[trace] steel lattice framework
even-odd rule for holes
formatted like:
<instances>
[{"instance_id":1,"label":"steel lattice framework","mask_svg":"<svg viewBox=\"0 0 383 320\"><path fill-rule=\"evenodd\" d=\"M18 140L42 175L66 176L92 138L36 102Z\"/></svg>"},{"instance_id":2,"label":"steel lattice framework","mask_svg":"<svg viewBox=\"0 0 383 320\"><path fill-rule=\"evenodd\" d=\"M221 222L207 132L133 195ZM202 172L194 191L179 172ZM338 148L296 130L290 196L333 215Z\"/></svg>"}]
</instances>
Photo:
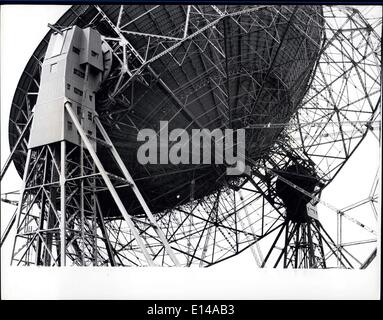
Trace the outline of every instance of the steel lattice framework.
<instances>
[{"instance_id":1,"label":"steel lattice framework","mask_svg":"<svg viewBox=\"0 0 383 320\"><path fill-rule=\"evenodd\" d=\"M378 25L373 25L356 9L344 7L307 8L298 6L123 6L100 6L74 6L56 23L55 29L73 25L94 26L104 35L105 63L111 60L98 101L98 126L100 133L97 150L101 162L108 162L111 148L116 165L107 167L109 178L115 189L131 188L131 182L118 158L130 158L124 150L136 150L125 142L141 127L153 127L159 113L186 128L202 127L243 128L251 132L247 158L251 171L245 176L230 180L223 178L220 172L210 175L202 166L195 179L195 168L168 167L139 169L137 165L127 166L130 172L147 171L143 175L132 175L139 189L144 190L148 179L166 187L143 195L155 216L141 214L136 202L125 209L132 213L129 221L100 204L108 198L97 195L98 189L106 188L101 178L102 173L93 156L83 149L69 148L63 161L68 163L66 179L74 182L61 197L68 209L67 222L72 233L67 236L67 247L54 251L52 247L60 248L60 240L38 233L40 239L32 257L28 245L37 233L25 231L20 238L26 241L24 245L16 242L13 259L20 264L60 264L60 256L66 251L67 264L143 266L153 263L159 265L210 266L234 256L247 249L251 250L259 266L306 268L366 268L376 254L376 219L380 211L375 207L380 194L377 179L368 198L343 209L336 208L320 198L323 189L331 183L368 133L377 134L381 104L381 38L376 31ZM20 81L13 103L10 121L11 154L2 172L2 176L12 160L19 171L24 173L24 191L39 185L39 191L19 201L19 211L33 212L33 206L43 207L60 222L60 214L49 201L53 192L59 193L60 159L48 145L38 152L28 152L27 145L34 95L38 91L40 68L48 38L48 34L29 62ZM297 190L302 197L309 197L313 206L324 206L336 216L337 234L327 231L321 221L310 217L307 222L293 222L287 218L285 206L278 194L276 185L278 180ZM285 178L285 168L300 163L315 171L320 183L312 194ZM343 242L342 235L349 224L361 231L363 239ZM38 229L42 219L30 213L22 228ZM234 31L241 35L240 49L230 47L227 34ZM52 180L50 185L42 174L28 176L28 170L38 163ZM359 255L347 248L368 243L374 245L372 249ZM353 213L355 209L370 204L372 209L370 219ZM252 47L251 36L261 33L262 55ZM197 57L204 68L200 69L191 57ZM81 177L81 194L77 192L79 185L73 181ZM213 179L217 182L204 189L204 183ZM228 80L239 79L240 84L237 88ZM46 233L56 227L47 221ZM272 114L272 105L280 105L278 112ZM148 105L146 110L140 110L142 100ZM279 51L287 52L284 59L278 57ZM16 219L17 209L5 236ZM169 197L170 204L161 202L164 197ZM147 96L156 96L157 100L149 101ZM257 121L245 114L256 115ZM249 65L247 59L258 61ZM190 181L197 185L190 189ZM264 148L253 148L264 143Z\"/></svg>"}]
</instances>

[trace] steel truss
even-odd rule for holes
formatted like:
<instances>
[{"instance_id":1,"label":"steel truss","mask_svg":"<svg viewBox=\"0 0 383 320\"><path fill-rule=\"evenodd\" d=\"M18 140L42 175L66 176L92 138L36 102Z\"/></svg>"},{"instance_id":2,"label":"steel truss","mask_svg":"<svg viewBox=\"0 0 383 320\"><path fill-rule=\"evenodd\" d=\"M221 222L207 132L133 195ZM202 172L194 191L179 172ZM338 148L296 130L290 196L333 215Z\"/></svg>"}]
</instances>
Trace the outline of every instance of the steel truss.
<instances>
[{"instance_id":1,"label":"steel truss","mask_svg":"<svg viewBox=\"0 0 383 320\"><path fill-rule=\"evenodd\" d=\"M367 239L354 242L355 246L376 242L376 225L362 223L354 216L323 201L318 204L331 209L338 218L336 235L331 236L320 222L313 219L298 226L285 220L284 205L275 193L275 181L284 168L297 159L304 159L319 172L322 185L311 197L318 201L321 192L335 177L368 132L374 133L379 128L380 88L379 70L380 64L380 38L371 26L357 10L338 7L324 8L325 25L321 26L323 37L320 49L321 56L300 109L290 123L269 123L255 126L265 131L274 127L285 128L271 152L271 156L253 164L253 175L210 196L162 214L159 222L180 257L181 263L187 266L195 264L209 266L232 257L250 247L257 262L262 267L268 264L275 267L320 268L338 267L347 268L362 267L364 262L348 250L339 237L345 219L367 233ZM156 46L161 53L154 57L143 60L151 62L166 53L176 60L172 52L183 40L157 37L157 43L153 42L154 35L139 35L148 38L148 45ZM264 257L259 248L269 238L277 241L270 248L270 256L277 250L277 261ZM127 75L128 80L116 84L115 93L119 90L118 86L129 87L136 77ZM224 50L205 35L212 51L224 54ZM128 110L115 111L114 124L127 116ZM144 67L138 66L132 75L146 75ZM225 92L224 81L218 79L216 83ZM285 234L285 243L279 243L278 231L282 240L283 230ZM224 66L216 65L220 72L225 73ZM171 41L175 42L174 47L164 44ZM217 30L211 27L212 39ZM305 30L295 28L298 33L304 34ZM150 77L146 76L149 86L152 85ZM124 51L116 50L116 55ZM160 79L157 75L152 81ZM239 193L246 194L245 198ZM375 251L373 247L371 257Z\"/></svg>"},{"instance_id":2,"label":"steel truss","mask_svg":"<svg viewBox=\"0 0 383 320\"><path fill-rule=\"evenodd\" d=\"M97 195L100 192L110 192L129 228L128 231L133 239L132 244L135 248L135 256L140 256L150 267L155 265L152 256L155 252L152 245L150 253L145 243L145 238L139 234L139 229L144 225L150 225L155 231L158 250L164 249L166 256L162 263L172 265L179 265L178 261L149 209L103 127L97 118L94 120L104 139L96 141L99 147L103 146L111 150L111 159L120 165L120 176L106 172L90 141L90 137L84 131L81 124L72 110L71 104L67 102L65 107L72 120L82 140L81 146L77 146L65 141L28 150L27 160L17 212L16 234L13 248L12 261L18 265L26 265L65 266L67 259L74 265L118 265L121 260L115 249L111 245L108 231L105 226L105 221ZM132 218L127 212L116 190L120 188L132 188L143 207L147 221L143 221L139 218Z\"/></svg>"},{"instance_id":3,"label":"steel truss","mask_svg":"<svg viewBox=\"0 0 383 320\"><path fill-rule=\"evenodd\" d=\"M376 205L379 198L378 179L368 198L346 208L338 209L320 199L321 193L334 179L368 133L380 137L381 80L380 75L381 36L374 31L381 26L381 20L368 20L357 9L333 6L323 8L324 25L316 24L322 35L319 47L319 58L299 109L289 123L274 122L257 124L243 122L243 128L262 130L263 134L276 127L281 129L271 150L260 160L248 159L252 170L250 175L233 182L227 182L224 188L207 196L156 214L156 225L150 215L127 219L103 218L97 202L97 188L105 189L105 179L100 177L101 171L95 164L95 157L88 154L90 148L65 152L70 155L81 154L82 164L76 170L84 173L76 180L66 183L64 192L60 188L60 175L69 181L74 173L61 172L60 147L47 147L43 153L27 155L26 139L31 107L27 96L35 91L39 73L37 66L30 76L30 91L20 105L18 120L14 123L21 138L16 149L30 168L34 164L57 173L33 178L25 174L25 185L21 192L23 201L19 202L18 212L21 217L17 224L19 233L17 240L32 248L36 254L24 249L31 257L14 250L13 259L21 264L37 263L49 259L60 265L59 250L68 252L67 256L74 263L140 266L148 264L148 260L158 265L174 265L176 260L183 266L211 266L234 256L250 248L259 267L328 268L366 268L376 255L376 219L381 212ZM216 39L222 36L217 26L226 18L234 20L242 29L244 34L260 29L280 43L284 35L253 17L251 25L241 25L241 17L264 8L247 6L233 10L224 6L212 7L208 14L198 6L185 6L185 22L168 34L150 34L134 31L133 24L147 16L155 16L160 6L151 6L141 15L129 20L121 4L116 22L99 6L95 6L95 13L89 25L106 24L115 33L114 37L104 37L104 41L121 66L111 72L104 83L111 89L105 100L99 101L100 118L117 131L126 125L125 119L134 119L135 85L139 83L150 88L160 85L169 95L185 117L190 117L186 107L190 102L188 92L205 88L204 94L212 96L216 104L210 107L220 109L220 121L226 126L230 124L230 102L237 97L230 97L226 85L228 70L218 57L225 57L225 47ZM303 161L318 172L321 184L310 197L335 215L336 231L328 231L320 221L311 218L305 223L298 224L287 220L284 205L275 190L276 181L286 167L298 161ZM183 64L187 56L197 54L211 59L210 69L174 92L162 78L162 73L151 66L164 56L170 58L168 68ZM121 187L131 188L134 181L125 175L115 177L105 172L116 191ZM248 100L236 100L250 111L258 101L251 91L256 81L254 77L250 85L242 88L247 94ZM270 6L274 19L287 22L287 14L295 15L300 8L286 6L283 11ZM354 241L345 241L342 236L351 224L363 237ZM62 224L56 201L61 201L61 194L67 195L62 205L69 209ZM372 220L366 220L355 209L371 205ZM313 42L306 30L292 23L291 28L309 42ZM128 39L133 36L144 39L147 45L137 50ZM40 222L48 223L48 216L53 231L38 232ZM165 102L160 100L144 121L148 121ZM67 231L66 246L60 242L60 231L64 225ZM252 78L254 70L232 69L230 77L247 71ZM112 142L105 137L97 146L110 148ZM362 254L349 248L358 248L367 245L372 247ZM83 190L83 204L78 200L79 194L71 195L74 190ZM126 106L123 110L110 108L117 101ZM37 207L40 213L32 217L32 206ZM198 119L190 119L190 124L199 124ZM76 245L86 250L77 253ZM78 204L74 209L71 205L76 199ZM132 232L132 222L138 234ZM84 169L87 164L94 171ZM143 247L136 239L143 239ZM37 239L41 244L41 250L37 245ZM82 136L84 144L88 137Z\"/></svg>"}]
</instances>

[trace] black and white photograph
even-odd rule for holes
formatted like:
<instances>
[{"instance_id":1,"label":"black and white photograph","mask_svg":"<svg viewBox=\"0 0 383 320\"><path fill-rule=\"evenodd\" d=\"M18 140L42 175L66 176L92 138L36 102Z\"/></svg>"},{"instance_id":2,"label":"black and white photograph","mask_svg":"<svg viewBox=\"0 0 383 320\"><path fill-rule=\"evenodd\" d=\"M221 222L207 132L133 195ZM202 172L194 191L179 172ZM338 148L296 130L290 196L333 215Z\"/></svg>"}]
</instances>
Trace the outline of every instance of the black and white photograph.
<instances>
[{"instance_id":1,"label":"black and white photograph","mask_svg":"<svg viewBox=\"0 0 383 320\"><path fill-rule=\"evenodd\" d=\"M0 5L1 53L1 251L2 295L4 299L168 299L380 299L381 200L381 60L382 6L375 5L226 3L126 3L111 3ZM67 280L78 287L69 289Z\"/></svg>"}]
</instances>

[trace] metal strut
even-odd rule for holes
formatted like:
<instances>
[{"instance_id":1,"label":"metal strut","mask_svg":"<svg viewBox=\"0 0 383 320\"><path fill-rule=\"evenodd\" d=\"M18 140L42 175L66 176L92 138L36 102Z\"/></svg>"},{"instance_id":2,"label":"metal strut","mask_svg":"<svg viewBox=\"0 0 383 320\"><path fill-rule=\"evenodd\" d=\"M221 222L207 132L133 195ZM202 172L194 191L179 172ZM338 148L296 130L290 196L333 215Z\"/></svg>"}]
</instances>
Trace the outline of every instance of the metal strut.
<instances>
[{"instance_id":1,"label":"metal strut","mask_svg":"<svg viewBox=\"0 0 383 320\"><path fill-rule=\"evenodd\" d=\"M13 147L11 152L6 161L2 169L1 170L0 177L0 181L1 181L7 170L12 160L15 153L21 142L24 138L27 131L31 123L33 118L33 114L32 114L25 125L23 130L17 140L17 141Z\"/></svg>"},{"instance_id":2,"label":"metal strut","mask_svg":"<svg viewBox=\"0 0 383 320\"><path fill-rule=\"evenodd\" d=\"M83 130L79 122L70 105L70 102L66 102L65 107L90 154L106 185L122 215L132 232L132 233L150 266L154 266L155 265L139 233L132 220L132 218L126 210L122 202L95 151L86 134ZM177 259L161 229L159 227L149 208L122 160L109 137L98 118L95 116L95 122L106 142L109 144L111 152L121 171L127 180L131 185L132 189L139 201L157 234L160 238L166 251L176 266L181 266Z\"/></svg>"}]
</instances>

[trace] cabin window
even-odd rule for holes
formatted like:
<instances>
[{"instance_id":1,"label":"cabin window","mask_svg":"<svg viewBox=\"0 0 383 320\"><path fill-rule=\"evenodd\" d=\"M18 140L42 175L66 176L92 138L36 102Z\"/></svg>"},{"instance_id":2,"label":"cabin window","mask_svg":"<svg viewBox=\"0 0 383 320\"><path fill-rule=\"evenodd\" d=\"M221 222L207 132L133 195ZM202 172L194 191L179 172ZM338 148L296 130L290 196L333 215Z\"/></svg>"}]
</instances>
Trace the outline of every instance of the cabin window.
<instances>
[{"instance_id":1,"label":"cabin window","mask_svg":"<svg viewBox=\"0 0 383 320\"><path fill-rule=\"evenodd\" d=\"M88 120L92 121L92 113L90 112L88 112Z\"/></svg>"},{"instance_id":2,"label":"cabin window","mask_svg":"<svg viewBox=\"0 0 383 320\"><path fill-rule=\"evenodd\" d=\"M92 50L91 52L91 56L94 57L98 58L98 55L100 55L96 52Z\"/></svg>"},{"instance_id":3,"label":"cabin window","mask_svg":"<svg viewBox=\"0 0 383 320\"><path fill-rule=\"evenodd\" d=\"M78 89L79 88L75 88L74 86L74 93L78 94L79 96L83 96L83 91Z\"/></svg>"},{"instance_id":4,"label":"cabin window","mask_svg":"<svg viewBox=\"0 0 383 320\"><path fill-rule=\"evenodd\" d=\"M81 106L77 106L77 115L80 116L82 115L82 110Z\"/></svg>"},{"instance_id":5,"label":"cabin window","mask_svg":"<svg viewBox=\"0 0 383 320\"><path fill-rule=\"evenodd\" d=\"M82 78L85 78L85 76L84 72L81 71L75 68L73 71L74 74Z\"/></svg>"},{"instance_id":6,"label":"cabin window","mask_svg":"<svg viewBox=\"0 0 383 320\"><path fill-rule=\"evenodd\" d=\"M72 50L73 52L77 54L80 54L80 49L74 46L73 45Z\"/></svg>"},{"instance_id":7,"label":"cabin window","mask_svg":"<svg viewBox=\"0 0 383 320\"><path fill-rule=\"evenodd\" d=\"M67 123L67 127L70 132L73 128L73 125L71 121L68 121Z\"/></svg>"},{"instance_id":8,"label":"cabin window","mask_svg":"<svg viewBox=\"0 0 383 320\"><path fill-rule=\"evenodd\" d=\"M57 70L57 63L54 63L50 65L50 71L51 73L55 73Z\"/></svg>"}]
</instances>

